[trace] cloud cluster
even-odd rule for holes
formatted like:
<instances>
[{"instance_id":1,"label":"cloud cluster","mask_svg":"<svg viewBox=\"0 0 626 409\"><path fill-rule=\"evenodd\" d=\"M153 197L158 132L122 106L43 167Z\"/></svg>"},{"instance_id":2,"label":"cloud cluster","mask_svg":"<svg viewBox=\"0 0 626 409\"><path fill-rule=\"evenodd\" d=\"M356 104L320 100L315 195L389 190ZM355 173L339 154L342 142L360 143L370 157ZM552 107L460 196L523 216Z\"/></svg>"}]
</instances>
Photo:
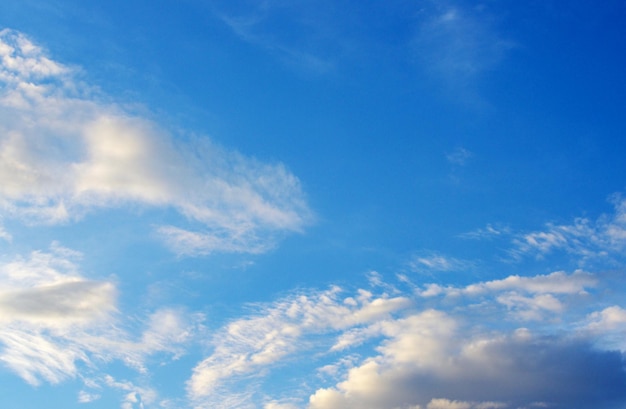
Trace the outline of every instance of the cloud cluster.
<instances>
[{"instance_id":1,"label":"cloud cluster","mask_svg":"<svg viewBox=\"0 0 626 409\"><path fill-rule=\"evenodd\" d=\"M619 353L596 351L587 343L556 337L538 337L523 328L509 335L483 334L467 337L457 320L440 311L429 310L399 320L386 322L382 332L387 338L378 348L379 354L364 360L361 365L351 369L344 380L333 387L319 389L310 398L309 409L333 409L356 407L367 409L466 408L517 408L537 406L560 408L576 407L581 408L603 407L614 399L623 402L625 395L621 387L626 379L623 356Z\"/></svg>"},{"instance_id":2,"label":"cloud cluster","mask_svg":"<svg viewBox=\"0 0 626 409\"><path fill-rule=\"evenodd\" d=\"M206 254L214 251L237 252L260 252L272 247L274 238L282 232L300 231L311 219L298 179L281 164L266 164L220 147L203 138L176 137L153 120L134 114L119 104L107 102L93 90L80 82L77 70L51 60L44 51L18 32L4 29L0 33L0 207L8 215L33 223L57 223L77 219L97 208L121 206L127 204L174 209L189 221L190 226L163 225L158 229L168 244L180 254Z\"/></svg>"},{"instance_id":3,"label":"cloud cluster","mask_svg":"<svg viewBox=\"0 0 626 409\"><path fill-rule=\"evenodd\" d=\"M315 356L315 360L331 361L316 369L322 379L333 379L335 384L314 388L308 397L300 395L298 400L266 400L265 407L332 409L352 407L372 409L513 409L537 407L568 408L610 407L626 400L621 387L626 380L624 353L612 348L598 350L597 341L623 331L626 316L622 307L614 306L586 316L580 313L566 332L536 331L517 326L520 320L541 319L547 311L554 317L565 319L573 311L563 297L584 295L588 289L599 285L595 275L577 270L571 274L560 272L528 277L510 276L503 279L476 283L460 288L440 287L437 294L446 296L439 305L450 309L419 308L420 299L435 297L433 287L417 288L414 298L406 294L391 299L384 293L376 296L363 288L350 297L336 287L323 292L299 293L260 307L254 316L229 322L214 338L212 354L196 366L188 385L189 397L200 406L225 407L219 403L229 398L229 405L240 408L255 407L255 392L265 377L292 361L287 357ZM482 316L477 322L474 315L493 309L495 304L514 311L511 315ZM481 297L466 315L467 302L459 302L460 310L452 309L449 300ZM236 384L245 384L247 389L242 391ZM582 327L574 322L587 322Z\"/></svg>"},{"instance_id":4,"label":"cloud cluster","mask_svg":"<svg viewBox=\"0 0 626 409\"><path fill-rule=\"evenodd\" d=\"M514 242L515 246L511 251L512 256L519 257L529 254L538 257L543 257L553 252L560 250L579 257L581 263L603 259L620 257L626 247L626 200L619 195L613 195L610 200L614 207L614 213L603 215L594 220L587 218L576 218L573 223L565 224L548 223L545 229L524 234L516 238Z\"/></svg>"},{"instance_id":5,"label":"cloud cluster","mask_svg":"<svg viewBox=\"0 0 626 409\"><path fill-rule=\"evenodd\" d=\"M191 398L195 400L205 398L213 393L223 383L262 373L276 363L299 350L307 341L307 336L342 332L349 328L359 327L381 319L410 305L410 301L404 297L388 297L384 295L376 297L369 291L361 290L356 297L340 298L341 289L336 286L326 291L310 294L298 294L261 308L260 312L254 316L233 321L217 334L213 342L214 352L194 368L193 375L188 384L188 391Z\"/></svg>"},{"instance_id":6,"label":"cloud cluster","mask_svg":"<svg viewBox=\"0 0 626 409\"><path fill-rule=\"evenodd\" d=\"M120 320L116 306L117 289L113 282L90 280L80 273L77 262L82 255L53 243L49 252L35 251L27 257L19 257L0 266L0 362L32 385L38 385L43 381L55 384L79 375L78 366L89 368L97 374L99 365L118 359L139 372L145 372L146 357L156 353L167 353L175 358L185 352L182 346L192 338L193 332L201 317L189 316L182 311L170 309L161 309L148 316L138 338L130 335L123 328L126 324ZM84 391L81 400L95 399L96 394ZM88 374L81 371L81 378Z\"/></svg>"},{"instance_id":7,"label":"cloud cluster","mask_svg":"<svg viewBox=\"0 0 626 409\"><path fill-rule=\"evenodd\" d=\"M544 275L538 275L533 277L511 276L502 279L476 283L464 287L444 286L437 284L426 284L416 292L423 297L444 296L450 298L463 298L484 300L489 299L504 307L518 319L525 320L542 320L546 314L557 315L565 309L564 301L568 297L587 294L588 289L596 287L598 279L592 274L579 270L571 274L560 271Z\"/></svg>"}]
</instances>

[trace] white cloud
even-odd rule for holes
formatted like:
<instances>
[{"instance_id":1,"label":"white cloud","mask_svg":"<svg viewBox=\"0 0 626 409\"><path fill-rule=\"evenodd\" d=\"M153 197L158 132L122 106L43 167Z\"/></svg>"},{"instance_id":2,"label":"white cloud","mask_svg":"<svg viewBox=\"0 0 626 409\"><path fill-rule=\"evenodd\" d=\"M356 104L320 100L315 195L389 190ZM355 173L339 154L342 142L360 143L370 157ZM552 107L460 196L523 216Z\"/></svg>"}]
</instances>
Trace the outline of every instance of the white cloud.
<instances>
[{"instance_id":1,"label":"white cloud","mask_svg":"<svg viewBox=\"0 0 626 409\"><path fill-rule=\"evenodd\" d=\"M598 339L597 343L608 349L617 349L626 352L626 309L616 305L605 308L600 311L596 311L588 315L585 320L584 331L591 333L594 337Z\"/></svg>"},{"instance_id":2,"label":"white cloud","mask_svg":"<svg viewBox=\"0 0 626 409\"><path fill-rule=\"evenodd\" d=\"M446 154L446 158L450 163L454 165L463 166L467 164L468 160L472 158L473 154L468 150L462 147L458 147L452 152Z\"/></svg>"},{"instance_id":3,"label":"white cloud","mask_svg":"<svg viewBox=\"0 0 626 409\"><path fill-rule=\"evenodd\" d=\"M340 289L336 287L319 293L294 295L261 308L259 315L244 319L233 321L217 334L213 342L214 350L212 354L196 366L192 377L188 382L188 391L191 398L195 400L213 398L218 387L225 383L231 383L242 377L258 376L263 374L265 370L286 357L306 347L308 336L315 334L327 334L344 330L378 321L410 305L410 301L403 297L388 298L384 295L377 297L365 290L360 290L355 297L339 299Z\"/></svg>"},{"instance_id":4,"label":"white cloud","mask_svg":"<svg viewBox=\"0 0 626 409\"><path fill-rule=\"evenodd\" d=\"M470 285L464 288L463 292L467 294L477 294L489 291L518 290L522 290L531 293L546 293L569 294L584 293L586 288L593 287L597 284L598 280L592 274L579 270L569 275L561 271L555 272L545 275L540 275L528 277L513 275L500 280L496 280Z\"/></svg>"},{"instance_id":5,"label":"white cloud","mask_svg":"<svg viewBox=\"0 0 626 409\"><path fill-rule=\"evenodd\" d=\"M410 268L414 271L426 271L443 272L467 270L473 267L472 263L468 261L462 260L436 253L428 253L414 256L409 263Z\"/></svg>"},{"instance_id":6,"label":"white cloud","mask_svg":"<svg viewBox=\"0 0 626 409\"><path fill-rule=\"evenodd\" d=\"M129 381L119 381L107 374L104 378L104 383L110 387L125 392L125 395L122 401L121 408L124 409L131 409L135 408L144 409L144 402L149 408L156 400L158 395L156 391L151 388L141 387Z\"/></svg>"},{"instance_id":7,"label":"white cloud","mask_svg":"<svg viewBox=\"0 0 626 409\"><path fill-rule=\"evenodd\" d=\"M427 284L424 290L418 292L422 296L435 296L443 294L449 296L457 296L462 295L475 296L494 292L511 291L522 291L533 294L544 294L548 293L559 294L580 294L585 293L587 288L594 287L597 285L598 281L593 274L585 272L580 269L571 274L560 271L544 275L530 276L530 277L515 275L509 276L503 279L481 282L469 285L461 288L449 286L445 287L435 284Z\"/></svg>"},{"instance_id":8,"label":"white cloud","mask_svg":"<svg viewBox=\"0 0 626 409\"><path fill-rule=\"evenodd\" d=\"M283 403L276 401L266 403L263 407L263 409L299 409L297 408L299 407L292 403Z\"/></svg>"},{"instance_id":9,"label":"white cloud","mask_svg":"<svg viewBox=\"0 0 626 409\"><path fill-rule=\"evenodd\" d=\"M548 312L556 314L563 312L565 308L559 299L550 294L542 294L529 297L520 295L514 292L510 292L497 297L497 301L505 306L510 310L512 310L514 315L523 320L542 320L544 312Z\"/></svg>"},{"instance_id":10,"label":"white cloud","mask_svg":"<svg viewBox=\"0 0 626 409\"><path fill-rule=\"evenodd\" d=\"M182 254L205 254L215 251L238 252L258 252L267 250L281 232L299 232L312 219L298 180L282 164L266 164L219 147L204 138L177 137L152 120L138 116L120 105L106 102L88 87L78 81L76 70L50 60L44 51L17 32L4 30L0 32L0 42L2 53L0 107L0 206L9 215L33 223L57 223L80 218L93 209L131 204L175 209L190 221L190 226L162 226L158 230L174 250Z\"/></svg>"},{"instance_id":11,"label":"white cloud","mask_svg":"<svg viewBox=\"0 0 626 409\"><path fill-rule=\"evenodd\" d=\"M491 239L500 236L505 235L510 233L510 228L506 226L495 226L491 224L487 224L484 228L479 228L475 230L468 232L460 234L459 237L466 239L480 240L485 239Z\"/></svg>"},{"instance_id":12,"label":"white cloud","mask_svg":"<svg viewBox=\"0 0 626 409\"><path fill-rule=\"evenodd\" d=\"M594 276L581 270L570 274L559 272L531 277L511 276L503 279L478 283L460 288L440 287L440 294L448 296L441 302L455 314L435 309L414 310L419 303L401 296L393 298L361 289L350 296L341 296L342 291L337 287L321 292L300 292L269 304L255 306L258 312L249 317L233 321L217 332L212 342L213 352L195 367L193 375L187 382L189 398L199 407L228 407L254 407L265 381L282 367L311 360L323 361L314 372L321 385L314 388L309 400L308 409L333 409L351 407L366 409L396 409L450 407L466 407L470 409L511 409L535 406L542 402L557 407L566 407L574 401L585 409L593 407L595 396L607 393L607 399L625 399L625 395L615 392L615 384L626 380L621 355L594 347L616 332L599 331L609 323L621 329L622 309L614 308L589 316L583 330L573 328L572 337L554 334L544 337L547 327L536 333L526 328L512 328L518 320L542 320L547 314L564 318L581 310L568 311L570 297L577 297L577 302L592 300L586 290L599 284ZM302 395L297 395L288 401L269 401L297 406ZM461 296L481 298L478 304L468 305ZM379 289L396 287L381 284L379 275L374 287ZM497 305L510 313L504 316L493 307ZM310 387L310 378L306 378L301 387ZM602 380L593 376L599 371L603 373ZM559 326L563 329L575 324L570 322ZM334 386L323 385L330 381Z\"/></svg>"},{"instance_id":13,"label":"white cloud","mask_svg":"<svg viewBox=\"0 0 626 409\"><path fill-rule=\"evenodd\" d=\"M12 236L4 227L1 223L1 219L0 222L0 239L2 239L8 242L12 242Z\"/></svg>"},{"instance_id":14,"label":"white cloud","mask_svg":"<svg viewBox=\"0 0 626 409\"><path fill-rule=\"evenodd\" d=\"M512 42L502 39L495 29L493 17L489 15L485 8L471 8L454 5L447 1L441 2L432 2L432 6L422 9L422 19L418 23L418 29L413 43L415 51L425 71L441 80L445 86L456 92L466 93L479 76L497 66L504 57L505 53L513 46Z\"/></svg>"},{"instance_id":15,"label":"white cloud","mask_svg":"<svg viewBox=\"0 0 626 409\"><path fill-rule=\"evenodd\" d=\"M602 331L603 330L610 330L621 327L626 328L626 310L618 306L610 306L601 311L592 313L589 317L590 322L588 326L590 329Z\"/></svg>"},{"instance_id":16,"label":"white cloud","mask_svg":"<svg viewBox=\"0 0 626 409\"><path fill-rule=\"evenodd\" d=\"M514 240L514 247L510 254L517 258L527 255L534 255L539 258L560 250L579 257L582 264L588 261L607 260L620 257L626 247L626 200L618 195L613 195L610 200L614 207L614 213L602 215L594 221L587 218L577 218L570 224L559 224L547 223L545 229L520 235Z\"/></svg>"},{"instance_id":17,"label":"white cloud","mask_svg":"<svg viewBox=\"0 0 626 409\"><path fill-rule=\"evenodd\" d=\"M360 365L350 369L343 380L332 387L318 389L310 398L309 409L333 409L356 407L363 409L430 408L520 408L542 400L558 407L592 408L598 406L598 394L610 393L614 396L602 398L609 400L619 394L623 400L623 392L616 392L613 388L626 379L621 356L612 353L595 351L590 345L565 339L536 337L524 329L509 335L468 331L461 322L440 311L429 310L398 319L385 320L382 325L382 333L386 338L377 349L378 354L364 359ZM600 372L603 379L595 377Z\"/></svg>"},{"instance_id":18,"label":"white cloud","mask_svg":"<svg viewBox=\"0 0 626 409\"><path fill-rule=\"evenodd\" d=\"M563 272L554 272L550 274L525 277L514 275L502 279L472 284L465 287L442 286L437 284L427 284L421 289L417 289L417 294L422 297L435 297L439 296L454 297L479 297L483 299L493 297L494 301L507 307L514 317L524 320L542 320L546 313L558 315L566 309L562 299L567 296L587 294L587 289L598 286L598 280L593 274L578 270L571 274Z\"/></svg>"},{"instance_id":19,"label":"white cloud","mask_svg":"<svg viewBox=\"0 0 626 409\"><path fill-rule=\"evenodd\" d=\"M0 323L7 325L24 325L36 328L42 327L61 331L76 325L86 325L98 321L106 321L115 310L116 289L112 283L87 279L81 276L75 263L80 258L80 254L53 243L50 252L33 251L29 258L18 257L13 261L0 265L0 282L2 286L0 293Z\"/></svg>"},{"instance_id":20,"label":"white cloud","mask_svg":"<svg viewBox=\"0 0 626 409\"><path fill-rule=\"evenodd\" d=\"M83 363L92 372L97 372L99 364L117 360L142 372L146 372L146 358L155 353L166 353L175 359L186 351L181 347L197 335L202 317L179 310L165 308L157 311L148 317L139 337L133 337L124 328L129 324L121 320L116 307L117 289L113 282L90 280L80 273L77 262L82 255L53 243L49 252L35 251L27 257L17 257L13 260L0 265L0 362L30 384L37 385L43 382L56 383L79 376L78 363Z\"/></svg>"},{"instance_id":21,"label":"white cloud","mask_svg":"<svg viewBox=\"0 0 626 409\"><path fill-rule=\"evenodd\" d=\"M98 400L101 396L98 394L90 393L83 390L80 390L78 394L78 402L81 403L89 403Z\"/></svg>"}]
</instances>

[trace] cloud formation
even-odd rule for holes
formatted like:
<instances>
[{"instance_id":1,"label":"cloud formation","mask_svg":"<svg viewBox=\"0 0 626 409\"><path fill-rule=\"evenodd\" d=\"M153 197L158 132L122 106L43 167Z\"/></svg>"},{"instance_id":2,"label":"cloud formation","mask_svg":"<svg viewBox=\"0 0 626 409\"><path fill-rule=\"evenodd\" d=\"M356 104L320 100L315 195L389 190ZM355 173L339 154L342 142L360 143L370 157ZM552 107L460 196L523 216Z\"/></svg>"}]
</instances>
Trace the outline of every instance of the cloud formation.
<instances>
[{"instance_id":1,"label":"cloud formation","mask_svg":"<svg viewBox=\"0 0 626 409\"><path fill-rule=\"evenodd\" d=\"M568 224L558 224L550 223L546 224L545 229L519 235L514 240L514 247L509 253L517 258L530 255L540 258L557 251L563 251L578 258L580 264L600 260L613 261L621 259L623 251L626 247L626 199L616 194L611 196L610 201L614 208L613 213L602 215L595 220L581 217Z\"/></svg>"},{"instance_id":2,"label":"cloud formation","mask_svg":"<svg viewBox=\"0 0 626 409\"><path fill-rule=\"evenodd\" d=\"M193 375L188 383L188 391L191 398L197 400L206 398L224 383L262 373L289 355L299 351L302 345L307 344L306 339L313 334L327 334L340 332L348 328L358 327L376 321L408 306L411 302L405 297L390 298L385 295L376 297L369 291L361 290L356 297L340 298L341 289L336 286L326 291L310 294L300 294L289 297L262 308L258 315L233 321L217 334L213 342L214 352L194 368Z\"/></svg>"},{"instance_id":3,"label":"cloud formation","mask_svg":"<svg viewBox=\"0 0 626 409\"><path fill-rule=\"evenodd\" d=\"M320 379L331 380L336 383L315 388L308 396L291 396L285 406L290 408L333 409L352 407L368 409L514 409L536 407L567 408L574 406L582 408L597 407L601 395L601 407L625 401L626 397L619 385L626 381L623 353L613 347L597 349L598 341L625 328L623 309L617 306L586 316L570 304L567 297L577 297L599 284L594 275L580 271L569 274L561 272L527 277L511 276L503 279L476 283L461 288L441 287L439 294L447 296L438 305L448 308L448 312L435 308L420 308L420 298L434 296L418 289L414 296L401 292L394 298L360 289L351 297L337 287L321 292L301 292L259 307L253 316L232 321L217 333L213 341L213 353L197 365L188 383L189 397L199 406L219 407L226 399L231 407L253 408L263 379L293 361L301 362L309 357L326 362L317 368ZM519 320L541 320L548 312L554 320L565 319L572 313L579 318L561 326L570 330L556 333L546 329L531 330L519 326ZM459 297L480 298L479 304L459 303L460 309L453 308ZM493 313L495 307L511 310L512 314ZM270 400L265 407L274 407L285 400ZM577 327L576 320L588 321L585 327Z\"/></svg>"},{"instance_id":4,"label":"cloud formation","mask_svg":"<svg viewBox=\"0 0 626 409\"><path fill-rule=\"evenodd\" d=\"M201 317L186 314L182 311L164 308L149 315L139 337L133 337L123 328L129 324L121 321L117 311L117 288L113 282L90 280L80 273L77 263L81 254L54 243L49 252L34 251L27 257L19 257L0 266L0 362L33 386L46 382L55 384L78 376L79 362L97 373L98 365L118 359L139 372L146 372L145 362L147 357L158 352L169 354L174 359L186 351L180 347L194 336L194 331ZM85 391L81 399L94 399L96 394ZM84 371L80 376L88 376Z\"/></svg>"},{"instance_id":5,"label":"cloud formation","mask_svg":"<svg viewBox=\"0 0 626 409\"><path fill-rule=\"evenodd\" d=\"M486 11L485 7L464 7L453 2L432 2L430 7L422 9L422 18L418 21L416 35L413 44L414 49L424 70L443 82L445 86L457 92L462 91L467 92L472 85L481 75L497 66L511 47L512 43L502 38L493 27L493 17ZM466 154L457 152L456 156L448 159L452 161L459 158L463 161L467 159Z\"/></svg>"},{"instance_id":6,"label":"cloud formation","mask_svg":"<svg viewBox=\"0 0 626 409\"><path fill-rule=\"evenodd\" d=\"M319 389L310 398L309 409L333 409L356 407L367 409L425 408L516 408L538 406L560 408L576 407L581 408L604 407L613 400L623 401L625 397L620 387L626 379L623 367L624 360L620 353L595 351L589 344L561 338L543 338L521 329L509 335L494 335L482 334L468 338L460 329L460 323L443 312L430 310L393 322L385 322L383 333L387 338L378 349L379 354L364 360L361 365L351 369L344 380L333 387Z\"/></svg>"},{"instance_id":7,"label":"cloud formation","mask_svg":"<svg viewBox=\"0 0 626 409\"><path fill-rule=\"evenodd\" d=\"M78 71L50 59L45 52L20 33L6 29L0 32L0 82L3 86L0 95L0 206L7 215L32 223L57 223L75 220L96 209L130 204L174 209L190 222L183 226L163 225L158 230L172 249L181 254L206 254L214 251L259 253L270 248L280 233L301 231L311 218L299 181L281 164L267 164L220 147L204 138L176 136L151 119L134 114L118 104L107 102L92 89L79 81Z\"/></svg>"}]
</instances>

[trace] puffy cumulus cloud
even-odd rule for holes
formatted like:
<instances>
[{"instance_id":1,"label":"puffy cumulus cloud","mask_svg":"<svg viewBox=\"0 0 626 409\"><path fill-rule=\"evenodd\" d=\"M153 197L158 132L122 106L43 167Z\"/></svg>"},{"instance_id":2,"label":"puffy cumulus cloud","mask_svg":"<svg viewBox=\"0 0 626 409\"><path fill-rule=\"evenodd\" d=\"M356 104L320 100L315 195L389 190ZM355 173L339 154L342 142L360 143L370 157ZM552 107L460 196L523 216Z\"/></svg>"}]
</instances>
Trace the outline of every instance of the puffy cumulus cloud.
<instances>
[{"instance_id":1,"label":"puffy cumulus cloud","mask_svg":"<svg viewBox=\"0 0 626 409\"><path fill-rule=\"evenodd\" d=\"M624 326L626 328L626 310L618 306L612 306L601 311L590 314L589 318L590 322L588 326L590 329L599 330L610 330Z\"/></svg>"},{"instance_id":2,"label":"puffy cumulus cloud","mask_svg":"<svg viewBox=\"0 0 626 409\"><path fill-rule=\"evenodd\" d=\"M510 334L478 333L469 336L463 324L442 311L430 310L393 320L387 320L381 325L382 333L386 338L377 348L378 354L363 360L361 364L349 370L343 380L333 387L319 389L310 397L308 409L333 409L355 407L364 409L447 408L469 409L480 408L522 408L540 404L556 408L595 408L626 401L626 394L621 386L626 380L623 356L619 353L594 350L588 343L564 338L534 336L527 330L519 330Z\"/></svg>"},{"instance_id":3,"label":"puffy cumulus cloud","mask_svg":"<svg viewBox=\"0 0 626 409\"><path fill-rule=\"evenodd\" d=\"M600 311L596 311L588 315L585 320L584 330L589 332L599 338L598 343L606 348L617 349L626 352L626 309L616 305L605 308Z\"/></svg>"},{"instance_id":4,"label":"puffy cumulus cloud","mask_svg":"<svg viewBox=\"0 0 626 409\"><path fill-rule=\"evenodd\" d=\"M241 252L261 252L271 247L274 239L282 232L300 231L312 219L299 182L282 164L267 164L222 148L203 138L175 136L153 120L134 114L122 106L109 102L78 80L77 70L51 60L44 51L18 32L3 29L0 33L0 177L0 206L9 217L17 217L32 223L57 223L80 218L93 209L131 204L175 209L190 221L189 226L162 225L158 230L170 246L180 254L204 254L216 251Z\"/></svg>"},{"instance_id":5,"label":"puffy cumulus cloud","mask_svg":"<svg viewBox=\"0 0 626 409\"><path fill-rule=\"evenodd\" d=\"M123 328L129 325L120 319L116 306L117 290L113 282L90 280L80 273L77 263L81 254L54 243L48 252L34 251L27 257L17 257L11 261L0 264L0 362L30 384L37 385L43 382L58 383L70 378L85 375L77 369L81 366L97 372L100 365L117 359L142 372L147 372L146 358L155 353L166 353L176 358L184 353L182 346L192 338L199 327L202 317L174 309L161 309L142 320L139 336L132 336ZM79 399L83 400L98 395L85 390Z\"/></svg>"},{"instance_id":6,"label":"puffy cumulus cloud","mask_svg":"<svg viewBox=\"0 0 626 409\"><path fill-rule=\"evenodd\" d=\"M388 317L395 312L407 308L411 303L406 297L390 298L384 294L377 296L366 290L360 290L352 297L340 298L341 291L337 286L326 291L289 296L270 305L261 306L259 313L251 317L231 322L215 336L213 342L214 352L196 366L188 383L188 391L191 398L195 400L215 398L217 389L226 383L231 383L246 377L261 375L272 365L308 345L310 336L326 334L340 333L348 329L367 325ZM332 345L332 340L328 339L328 346Z\"/></svg>"}]
</instances>

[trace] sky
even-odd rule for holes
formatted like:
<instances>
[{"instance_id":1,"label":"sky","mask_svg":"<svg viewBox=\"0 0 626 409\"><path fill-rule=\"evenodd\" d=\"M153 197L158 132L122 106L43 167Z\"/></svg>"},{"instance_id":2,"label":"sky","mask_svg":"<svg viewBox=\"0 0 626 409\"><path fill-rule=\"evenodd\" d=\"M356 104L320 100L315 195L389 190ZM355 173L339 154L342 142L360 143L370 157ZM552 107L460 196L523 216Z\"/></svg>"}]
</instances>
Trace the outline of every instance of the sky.
<instances>
[{"instance_id":1,"label":"sky","mask_svg":"<svg viewBox=\"0 0 626 409\"><path fill-rule=\"evenodd\" d=\"M181 409L622 409L626 407L626 65L626 3L621 0L594 1L334 0L144 0L93 2L74 0L3 0L0 4L0 406L6 409L62 408Z\"/></svg>"}]
</instances>

